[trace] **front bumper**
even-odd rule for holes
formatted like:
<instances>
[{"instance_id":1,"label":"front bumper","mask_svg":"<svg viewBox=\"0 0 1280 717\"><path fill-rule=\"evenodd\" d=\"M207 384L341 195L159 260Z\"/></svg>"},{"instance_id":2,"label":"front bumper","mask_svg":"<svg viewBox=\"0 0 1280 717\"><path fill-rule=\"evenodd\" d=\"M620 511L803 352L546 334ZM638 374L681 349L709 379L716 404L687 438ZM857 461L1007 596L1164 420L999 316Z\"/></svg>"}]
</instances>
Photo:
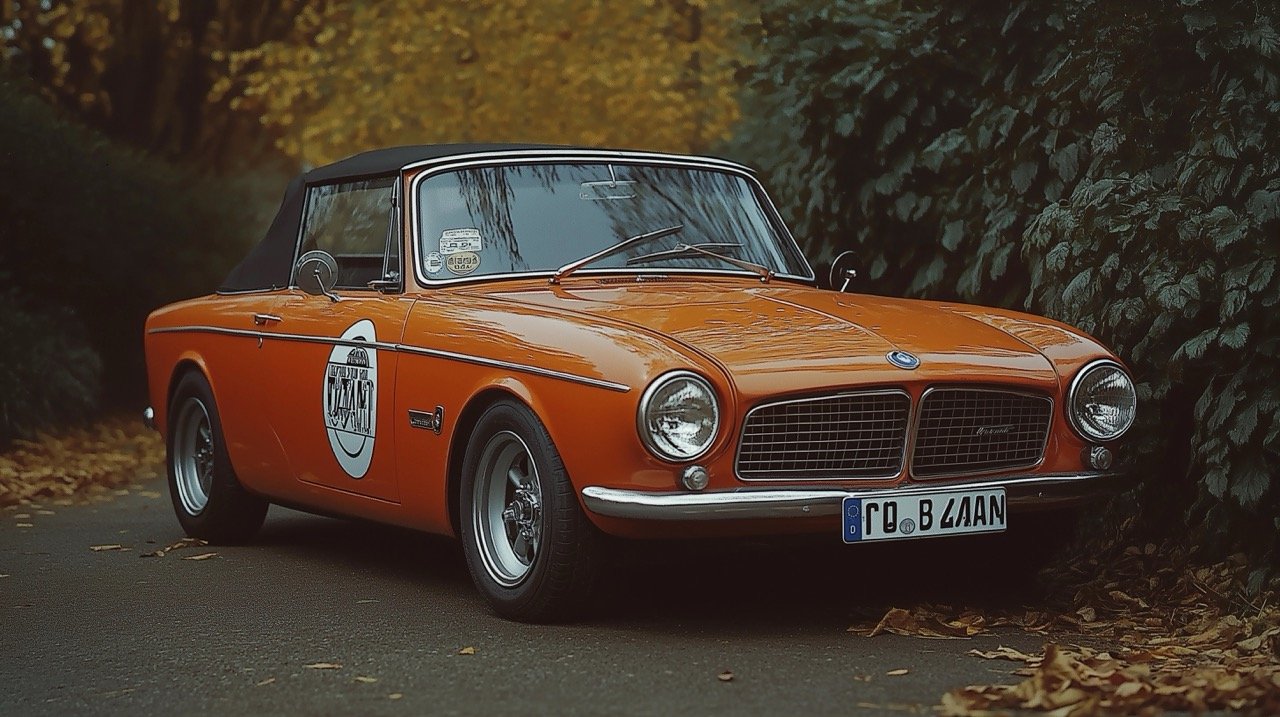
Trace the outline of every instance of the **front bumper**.
<instances>
[{"instance_id":1,"label":"front bumper","mask_svg":"<svg viewBox=\"0 0 1280 717\"><path fill-rule=\"evenodd\" d=\"M746 488L712 491L675 493L638 491L592 486L582 489L583 504L593 513L612 518L669 521L698 521L819 517L840 515L844 497L883 498L957 490L1005 488L1007 503L1011 509L1046 509L1071 506L1123 490L1122 474L1114 472L1082 472L1005 476L972 482L928 484L912 483L889 488Z\"/></svg>"}]
</instances>

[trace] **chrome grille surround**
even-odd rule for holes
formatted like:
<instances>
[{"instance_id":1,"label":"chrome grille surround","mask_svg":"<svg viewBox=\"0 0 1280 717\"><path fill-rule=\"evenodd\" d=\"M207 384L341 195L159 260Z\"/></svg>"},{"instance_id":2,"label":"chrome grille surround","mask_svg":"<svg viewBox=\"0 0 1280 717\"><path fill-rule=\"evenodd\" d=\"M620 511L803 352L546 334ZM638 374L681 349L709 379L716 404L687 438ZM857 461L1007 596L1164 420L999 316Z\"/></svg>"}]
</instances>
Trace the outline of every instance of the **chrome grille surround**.
<instances>
[{"instance_id":1,"label":"chrome grille surround","mask_svg":"<svg viewBox=\"0 0 1280 717\"><path fill-rule=\"evenodd\" d=\"M915 426L911 465L911 476L922 479L934 479L995 472L1037 466L1043 459L1053 416L1053 399L1045 395L1008 389L946 386L929 388L922 395Z\"/></svg>"},{"instance_id":2,"label":"chrome grille surround","mask_svg":"<svg viewBox=\"0 0 1280 717\"><path fill-rule=\"evenodd\" d=\"M912 408L910 395L900 389L878 389L768 402L752 408L744 418L735 464L735 471L741 480L846 480L894 478L902 472Z\"/></svg>"}]
</instances>

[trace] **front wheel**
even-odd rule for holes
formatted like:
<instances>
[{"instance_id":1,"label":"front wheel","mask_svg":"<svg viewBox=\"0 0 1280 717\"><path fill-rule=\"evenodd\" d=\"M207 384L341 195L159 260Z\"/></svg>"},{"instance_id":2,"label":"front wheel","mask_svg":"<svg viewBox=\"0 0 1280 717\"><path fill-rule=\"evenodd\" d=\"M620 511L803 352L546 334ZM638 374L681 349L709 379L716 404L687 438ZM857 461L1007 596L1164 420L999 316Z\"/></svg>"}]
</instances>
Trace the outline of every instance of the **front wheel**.
<instances>
[{"instance_id":1,"label":"front wheel","mask_svg":"<svg viewBox=\"0 0 1280 717\"><path fill-rule=\"evenodd\" d=\"M486 410L479 419L467 445L460 489L461 531L467 565L476 586L501 616L522 621L541 622L570 617L589 595L597 574L600 534L584 514L557 451L541 422L524 405L502 400Z\"/></svg>"},{"instance_id":2,"label":"front wheel","mask_svg":"<svg viewBox=\"0 0 1280 717\"><path fill-rule=\"evenodd\" d=\"M239 543L250 539L262 525L268 508L267 502L247 492L240 484L233 470L223 437L219 415L207 380L199 373L189 372L179 381L172 395L168 413L167 463L171 499L178 519L187 535L216 543Z\"/></svg>"}]
</instances>

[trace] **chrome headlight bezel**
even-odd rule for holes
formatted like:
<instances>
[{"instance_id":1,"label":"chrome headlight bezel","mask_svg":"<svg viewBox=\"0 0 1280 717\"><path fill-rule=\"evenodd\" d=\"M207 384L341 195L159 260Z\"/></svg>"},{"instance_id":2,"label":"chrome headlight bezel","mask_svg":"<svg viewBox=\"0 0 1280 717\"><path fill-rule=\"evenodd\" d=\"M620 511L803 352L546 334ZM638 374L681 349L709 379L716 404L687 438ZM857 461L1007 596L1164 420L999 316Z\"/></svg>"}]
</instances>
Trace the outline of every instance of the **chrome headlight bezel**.
<instances>
[{"instance_id":1,"label":"chrome headlight bezel","mask_svg":"<svg viewBox=\"0 0 1280 717\"><path fill-rule=\"evenodd\" d=\"M1137 401L1136 388L1131 377L1121 364L1111 359L1100 359L1088 363L1077 372L1070 385L1065 406L1065 410L1069 423L1078 436L1090 442L1111 442L1119 439L1131 428L1136 418L1137 410ZM1116 372L1123 376L1133 397L1134 409L1123 426L1109 434L1096 433L1076 412L1076 397L1078 392L1093 373L1104 370Z\"/></svg>"},{"instance_id":2,"label":"chrome headlight bezel","mask_svg":"<svg viewBox=\"0 0 1280 717\"><path fill-rule=\"evenodd\" d=\"M721 429L719 399L714 388L708 380L692 371L676 370L661 375L652 381L641 396L638 406L636 420L637 431L642 443L651 454L661 460L671 463L685 463L696 460L706 454L717 441ZM659 391L674 381L684 381L699 387L706 395L710 404L713 426L710 435L704 444L694 453L687 455L678 455L664 450L650 430L648 416L652 401Z\"/></svg>"}]
</instances>

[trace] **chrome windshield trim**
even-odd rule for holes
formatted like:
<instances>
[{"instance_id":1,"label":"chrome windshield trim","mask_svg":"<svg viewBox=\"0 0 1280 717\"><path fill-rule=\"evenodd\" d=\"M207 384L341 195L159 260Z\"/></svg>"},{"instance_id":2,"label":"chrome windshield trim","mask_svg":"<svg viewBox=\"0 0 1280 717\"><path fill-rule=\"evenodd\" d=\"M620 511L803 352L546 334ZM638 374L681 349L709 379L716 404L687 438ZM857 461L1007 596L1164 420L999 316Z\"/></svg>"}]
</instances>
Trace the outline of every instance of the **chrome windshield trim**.
<instances>
[{"instance_id":1,"label":"chrome windshield trim","mask_svg":"<svg viewBox=\"0 0 1280 717\"><path fill-rule=\"evenodd\" d=\"M623 393L631 391L631 387L625 384L523 364L455 352L396 343L357 341L338 338L299 334L238 329L203 325L152 328L148 334L186 333L206 333L260 339L268 339L349 347L363 346L378 349L455 361L496 368L561 380Z\"/></svg>"},{"instance_id":2,"label":"chrome windshield trim","mask_svg":"<svg viewBox=\"0 0 1280 717\"><path fill-rule=\"evenodd\" d=\"M767 219L779 232L781 241L789 241L809 274L803 275L776 273L775 278L807 282L815 281L816 274L763 186L749 167L724 160L707 157L653 153L598 150L561 150L550 149L481 153L443 158L406 165L402 171L426 168L411 178L407 204L410 227L409 239L414 276L420 286L431 287L519 278L544 278L553 276L556 270L495 274L447 279L428 279L421 271L421 233L419 184L431 176L461 169L509 164L515 161L528 164L532 160L554 163L579 160L606 162L617 160L681 168L705 169L733 174L742 178L756 190ZM670 274L679 273L758 277L755 272L719 270L631 269L612 268L591 270L584 269L578 274L599 273L620 274L659 273Z\"/></svg>"},{"instance_id":3,"label":"chrome windshield trim","mask_svg":"<svg viewBox=\"0 0 1280 717\"><path fill-rule=\"evenodd\" d=\"M498 160L534 158L549 156L573 157L598 157L606 159L617 159L694 162L754 172L750 167L733 161L715 157L685 155L635 150L616 150L581 148L564 148L548 147L539 149L505 150L490 150L417 161L403 166L400 171L410 171L427 167L486 159L494 159Z\"/></svg>"},{"instance_id":4,"label":"chrome windshield trim","mask_svg":"<svg viewBox=\"0 0 1280 717\"><path fill-rule=\"evenodd\" d=\"M910 483L890 488L815 488L771 489L745 488L696 492L669 492L641 491L589 486L580 491L584 505L592 512L605 517L642 520L683 521L826 517L840 515L843 498L852 497L867 499L889 498L963 490L1006 489L1009 505L1013 507L1046 506L1081 501L1100 494L1113 485L1123 474L1116 472L1080 472L1010 476L992 480L921 485Z\"/></svg>"}]
</instances>

